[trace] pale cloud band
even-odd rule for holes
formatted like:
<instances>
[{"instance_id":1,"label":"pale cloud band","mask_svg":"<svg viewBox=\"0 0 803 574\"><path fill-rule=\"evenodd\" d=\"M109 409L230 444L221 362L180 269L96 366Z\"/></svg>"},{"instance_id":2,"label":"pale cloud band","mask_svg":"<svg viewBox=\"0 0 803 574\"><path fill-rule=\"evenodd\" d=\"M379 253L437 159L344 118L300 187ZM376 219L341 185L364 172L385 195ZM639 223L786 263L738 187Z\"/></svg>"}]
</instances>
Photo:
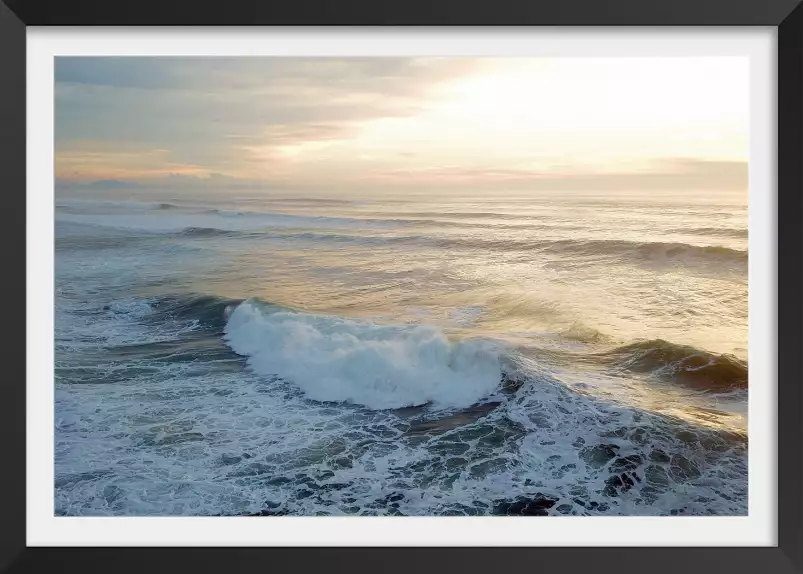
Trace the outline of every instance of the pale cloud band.
<instances>
[{"instance_id":1,"label":"pale cloud band","mask_svg":"<svg viewBox=\"0 0 803 574\"><path fill-rule=\"evenodd\" d=\"M139 185L213 184L345 188L357 186L453 186L576 189L660 188L745 189L747 181L749 76L746 58L555 58L551 59L359 58L60 58L56 59L56 178L63 182L119 180Z\"/></svg>"}]
</instances>

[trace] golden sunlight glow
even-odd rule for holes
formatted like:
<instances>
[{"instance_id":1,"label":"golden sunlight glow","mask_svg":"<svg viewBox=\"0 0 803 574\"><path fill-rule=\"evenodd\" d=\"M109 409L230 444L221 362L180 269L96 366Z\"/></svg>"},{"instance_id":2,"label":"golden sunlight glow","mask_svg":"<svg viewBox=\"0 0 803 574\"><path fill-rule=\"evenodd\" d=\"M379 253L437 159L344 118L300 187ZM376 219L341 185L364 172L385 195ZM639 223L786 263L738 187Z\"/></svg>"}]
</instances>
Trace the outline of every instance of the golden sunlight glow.
<instances>
[{"instance_id":1,"label":"golden sunlight glow","mask_svg":"<svg viewBox=\"0 0 803 574\"><path fill-rule=\"evenodd\" d=\"M327 83L318 87L317 99L306 107L324 118L293 132L293 127L265 124L263 136L239 144L237 135L214 139L204 157L229 157L218 170L232 177L266 180L280 175L302 183L331 184L370 181L389 183L414 173L435 183L451 177L479 180L503 173L546 175L638 172L651 171L658 161L685 158L692 160L746 162L748 154L749 80L748 60L738 58L491 58L475 60L464 72L438 80L430 77L409 88L414 95L389 93L384 98L374 93L335 94ZM80 156L64 151L57 156L57 171L63 175L80 171ZM108 177L145 168L131 162L112 167L117 158L109 156L109 162L95 158L92 173L101 164L110 166ZM354 103L365 115L342 120L326 116ZM404 102L403 107L385 112L383 106L390 100ZM173 159L173 168L187 174L192 169ZM242 95L242 113L248 116L248 93ZM369 77L363 86L371 87L377 81ZM148 166L148 173L158 170L158 166ZM255 118L271 116L255 112Z\"/></svg>"},{"instance_id":2,"label":"golden sunlight glow","mask_svg":"<svg viewBox=\"0 0 803 574\"><path fill-rule=\"evenodd\" d=\"M540 60L523 59L488 61L481 74L459 79L431 93L428 109L415 115L382 118L365 122L352 138L326 145L293 147L294 159L344 161L362 157L391 168L430 169L458 166L465 169L502 169L613 172L647 166L658 158L690 157L711 160L745 160L747 156L747 66L740 59L672 59L658 63L653 59L586 59Z\"/></svg>"}]
</instances>

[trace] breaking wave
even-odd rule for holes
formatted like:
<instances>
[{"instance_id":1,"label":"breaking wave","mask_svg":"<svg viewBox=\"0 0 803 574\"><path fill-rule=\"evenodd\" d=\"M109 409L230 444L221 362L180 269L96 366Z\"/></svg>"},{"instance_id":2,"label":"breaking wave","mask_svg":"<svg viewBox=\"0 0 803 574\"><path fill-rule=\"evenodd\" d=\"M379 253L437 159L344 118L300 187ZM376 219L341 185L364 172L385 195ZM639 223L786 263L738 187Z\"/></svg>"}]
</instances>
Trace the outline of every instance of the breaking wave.
<instances>
[{"instance_id":1,"label":"breaking wave","mask_svg":"<svg viewBox=\"0 0 803 574\"><path fill-rule=\"evenodd\" d=\"M68 515L125 514L241 515L308 514L494 514L537 515L660 514L738 514L746 512L746 435L721 429L695 426L675 418L618 404L569 387L554 377L542 353L529 358L500 343L479 339L451 340L439 329L417 325L387 325L303 312L255 299L243 301L206 294L177 294L143 299L122 299L104 304L96 318L105 336L116 329L146 328L92 348L106 354L106 361L89 365L65 363L58 367L60 456L80 448L58 467L56 513ZM617 348L597 358L614 366L647 373L671 363L693 364L686 358L702 352L661 341L648 341ZM198 486L163 479L163 473L199 472ZM111 461L143 478L136 486L116 470L98 479ZM116 405L114 418L96 407L101 399ZM93 447L71 437L92 432ZM140 452L159 464L138 464ZM148 487L148 496L134 495L140 484ZM130 437L121 450L120 436Z\"/></svg>"},{"instance_id":2,"label":"breaking wave","mask_svg":"<svg viewBox=\"0 0 803 574\"><path fill-rule=\"evenodd\" d=\"M662 340L652 340L629 344L600 355L603 361L619 369L637 373L648 373L661 379L672 380L707 391L719 391L734 388L746 388L748 384L748 364L733 356L713 354L693 347L676 344Z\"/></svg>"},{"instance_id":3,"label":"breaking wave","mask_svg":"<svg viewBox=\"0 0 803 574\"><path fill-rule=\"evenodd\" d=\"M279 376L294 382L313 400L354 403L376 409L391 409L430 403L436 407L467 407L493 392L500 385L501 371L499 352L492 344L481 340L451 341L439 329L417 325L386 326L334 317L267 309L254 300L241 303L229 317L225 330L225 339L234 351L248 358L249 366L258 374Z\"/></svg>"}]
</instances>

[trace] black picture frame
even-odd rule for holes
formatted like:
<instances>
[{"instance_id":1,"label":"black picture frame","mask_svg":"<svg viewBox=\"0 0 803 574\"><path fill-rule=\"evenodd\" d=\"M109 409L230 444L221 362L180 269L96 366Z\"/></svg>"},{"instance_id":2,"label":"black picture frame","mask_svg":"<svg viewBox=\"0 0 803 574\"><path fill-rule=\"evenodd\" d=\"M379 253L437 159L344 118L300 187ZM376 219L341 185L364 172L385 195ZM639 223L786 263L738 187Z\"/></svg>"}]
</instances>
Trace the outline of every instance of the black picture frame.
<instances>
[{"instance_id":1,"label":"black picture frame","mask_svg":"<svg viewBox=\"0 0 803 574\"><path fill-rule=\"evenodd\" d=\"M563 571L623 572L634 567L651 572L803 572L803 336L803 273L803 67L803 6L800 0L569 0L550 2L499 0L491 3L455 0L381 3L370 0L295 0L291 2L256 2L230 0L223 5L175 0L116 2L105 0L5 0L0 7L0 171L2 186L2 280L4 373L0 380L0 485L1 501L0 570L11 572L162 572L272 568L360 571L409 571L415 569L488 572L497 569L559 569ZM298 26L326 25L373 26L777 26L778 196L778 334L778 546L769 548L184 548L27 548L25 535L26 465L25 451L26 367L26 321L25 250L26 216L26 26Z\"/></svg>"}]
</instances>

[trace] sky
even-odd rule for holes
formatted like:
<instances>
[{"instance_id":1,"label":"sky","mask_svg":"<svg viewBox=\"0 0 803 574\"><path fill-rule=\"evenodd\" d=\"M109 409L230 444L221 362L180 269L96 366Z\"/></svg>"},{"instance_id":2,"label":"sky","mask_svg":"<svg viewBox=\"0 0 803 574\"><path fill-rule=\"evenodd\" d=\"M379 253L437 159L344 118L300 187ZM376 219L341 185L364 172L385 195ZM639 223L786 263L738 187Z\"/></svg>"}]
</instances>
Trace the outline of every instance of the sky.
<instances>
[{"instance_id":1,"label":"sky","mask_svg":"<svg viewBox=\"0 0 803 574\"><path fill-rule=\"evenodd\" d=\"M55 65L55 170L57 180L66 184L114 180L144 186L240 185L291 188L413 187L591 189L663 188L747 189L749 79L747 58L343 58L57 57Z\"/></svg>"}]
</instances>

